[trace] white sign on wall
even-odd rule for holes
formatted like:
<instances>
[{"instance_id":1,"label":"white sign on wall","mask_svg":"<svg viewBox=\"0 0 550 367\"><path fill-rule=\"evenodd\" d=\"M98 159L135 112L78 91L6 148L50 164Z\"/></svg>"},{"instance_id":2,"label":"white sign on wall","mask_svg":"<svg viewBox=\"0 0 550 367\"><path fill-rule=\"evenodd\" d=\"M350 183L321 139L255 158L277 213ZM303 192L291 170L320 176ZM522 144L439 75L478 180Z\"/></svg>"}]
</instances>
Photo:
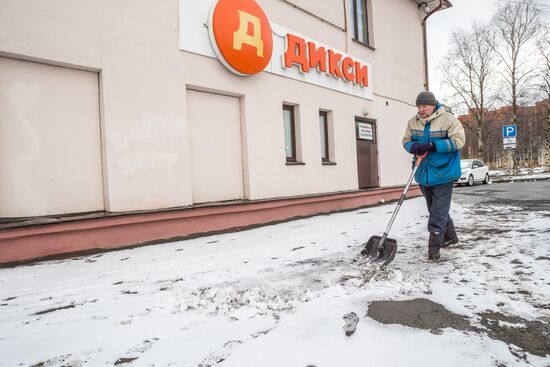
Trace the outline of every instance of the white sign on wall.
<instances>
[{"instance_id":1,"label":"white sign on wall","mask_svg":"<svg viewBox=\"0 0 550 367\"><path fill-rule=\"evenodd\" d=\"M372 124L368 123L358 123L358 138L361 140L370 140L370 141L374 140L373 135L373 129Z\"/></svg>"}]
</instances>

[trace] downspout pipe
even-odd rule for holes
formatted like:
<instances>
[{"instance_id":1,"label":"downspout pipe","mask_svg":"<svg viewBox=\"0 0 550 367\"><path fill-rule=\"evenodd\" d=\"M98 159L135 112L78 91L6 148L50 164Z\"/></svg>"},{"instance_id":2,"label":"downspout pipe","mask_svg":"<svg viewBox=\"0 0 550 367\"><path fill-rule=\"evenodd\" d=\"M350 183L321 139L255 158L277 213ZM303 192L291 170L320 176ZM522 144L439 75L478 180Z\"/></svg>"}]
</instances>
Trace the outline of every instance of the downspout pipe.
<instances>
[{"instance_id":1,"label":"downspout pipe","mask_svg":"<svg viewBox=\"0 0 550 367\"><path fill-rule=\"evenodd\" d=\"M429 89L428 55L427 42L427 31L426 22L429 17L442 9L445 4L448 7L452 7L452 5L449 1L443 0L439 0L439 5L425 15L421 22L423 30L423 40L424 62L424 75L425 81L424 85L427 92ZM422 6L427 6L427 2L423 2L418 5L418 9Z\"/></svg>"}]
</instances>

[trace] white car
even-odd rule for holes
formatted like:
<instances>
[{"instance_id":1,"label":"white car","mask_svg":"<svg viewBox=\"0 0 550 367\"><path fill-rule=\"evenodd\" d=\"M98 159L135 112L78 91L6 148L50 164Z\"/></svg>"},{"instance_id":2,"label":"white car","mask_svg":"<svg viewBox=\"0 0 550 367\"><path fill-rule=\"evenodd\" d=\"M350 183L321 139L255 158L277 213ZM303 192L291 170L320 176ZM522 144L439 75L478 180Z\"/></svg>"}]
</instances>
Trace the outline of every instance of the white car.
<instances>
[{"instance_id":1,"label":"white car","mask_svg":"<svg viewBox=\"0 0 550 367\"><path fill-rule=\"evenodd\" d=\"M461 176L456 182L460 184L466 184L469 186L473 186L477 182L481 182L485 184L489 183L489 168L485 165L479 160L473 159L465 159L461 161Z\"/></svg>"}]
</instances>

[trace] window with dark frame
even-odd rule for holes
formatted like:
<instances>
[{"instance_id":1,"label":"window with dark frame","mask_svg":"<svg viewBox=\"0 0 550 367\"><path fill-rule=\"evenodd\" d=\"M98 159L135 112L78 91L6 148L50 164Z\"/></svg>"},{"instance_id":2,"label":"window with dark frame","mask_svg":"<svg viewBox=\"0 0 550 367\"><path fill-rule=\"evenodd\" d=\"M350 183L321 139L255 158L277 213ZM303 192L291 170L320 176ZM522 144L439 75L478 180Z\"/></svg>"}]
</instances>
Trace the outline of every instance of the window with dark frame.
<instances>
[{"instance_id":1,"label":"window with dark frame","mask_svg":"<svg viewBox=\"0 0 550 367\"><path fill-rule=\"evenodd\" d=\"M368 20L369 16L368 12L367 3L368 0L352 0L352 8L353 18L352 16L353 23L354 39L358 41L367 45L370 45L369 38L369 29L368 31L369 24Z\"/></svg>"},{"instance_id":2,"label":"window with dark frame","mask_svg":"<svg viewBox=\"0 0 550 367\"><path fill-rule=\"evenodd\" d=\"M328 111L319 111L320 136L321 150L321 154L322 162L329 162L329 149L328 126Z\"/></svg>"},{"instance_id":3,"label":"window with dark frame","mask_svg":"<svg viewBox=\"0 0 550 367\"><path fill-rule=\"evenodd\" d=\"M286 162L296 162L296 138L295 115L295 107L291 105L283 105L284 128L285 138L285 144Z\"/></svg>"}]
</instances>

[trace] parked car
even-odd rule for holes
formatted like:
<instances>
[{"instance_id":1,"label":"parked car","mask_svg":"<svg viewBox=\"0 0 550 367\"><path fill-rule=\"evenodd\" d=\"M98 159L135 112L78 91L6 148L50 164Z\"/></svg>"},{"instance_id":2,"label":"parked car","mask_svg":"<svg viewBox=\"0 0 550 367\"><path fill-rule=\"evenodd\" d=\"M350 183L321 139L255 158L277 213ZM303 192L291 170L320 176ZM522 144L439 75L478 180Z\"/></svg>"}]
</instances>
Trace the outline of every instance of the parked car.
<instances>
[{"instance_id":1,"label":"parked car","mask_svg":"<svg viewBox=\"0 0 550 367\"><path fill-rule=\"evenodd\" d=\"M466 184L469 186L473 186L477 182L481 182L485 184L489 183L489 168L485 165L480 160L474 159L465 159L461 161L461 177L455 183L462 184Z\"/></svg>"},{"instance_id":2,"label":"parked car","mask_svg":"<svg viewBox=\"0 0 550 367\"><path fill-rule=\"evenodd\" d=\"M532 169L532 173L538 174L540 173L544 173L545 171L545 167L539 166L541 167L535 167Z\"/></svg>"}]
</instances>

